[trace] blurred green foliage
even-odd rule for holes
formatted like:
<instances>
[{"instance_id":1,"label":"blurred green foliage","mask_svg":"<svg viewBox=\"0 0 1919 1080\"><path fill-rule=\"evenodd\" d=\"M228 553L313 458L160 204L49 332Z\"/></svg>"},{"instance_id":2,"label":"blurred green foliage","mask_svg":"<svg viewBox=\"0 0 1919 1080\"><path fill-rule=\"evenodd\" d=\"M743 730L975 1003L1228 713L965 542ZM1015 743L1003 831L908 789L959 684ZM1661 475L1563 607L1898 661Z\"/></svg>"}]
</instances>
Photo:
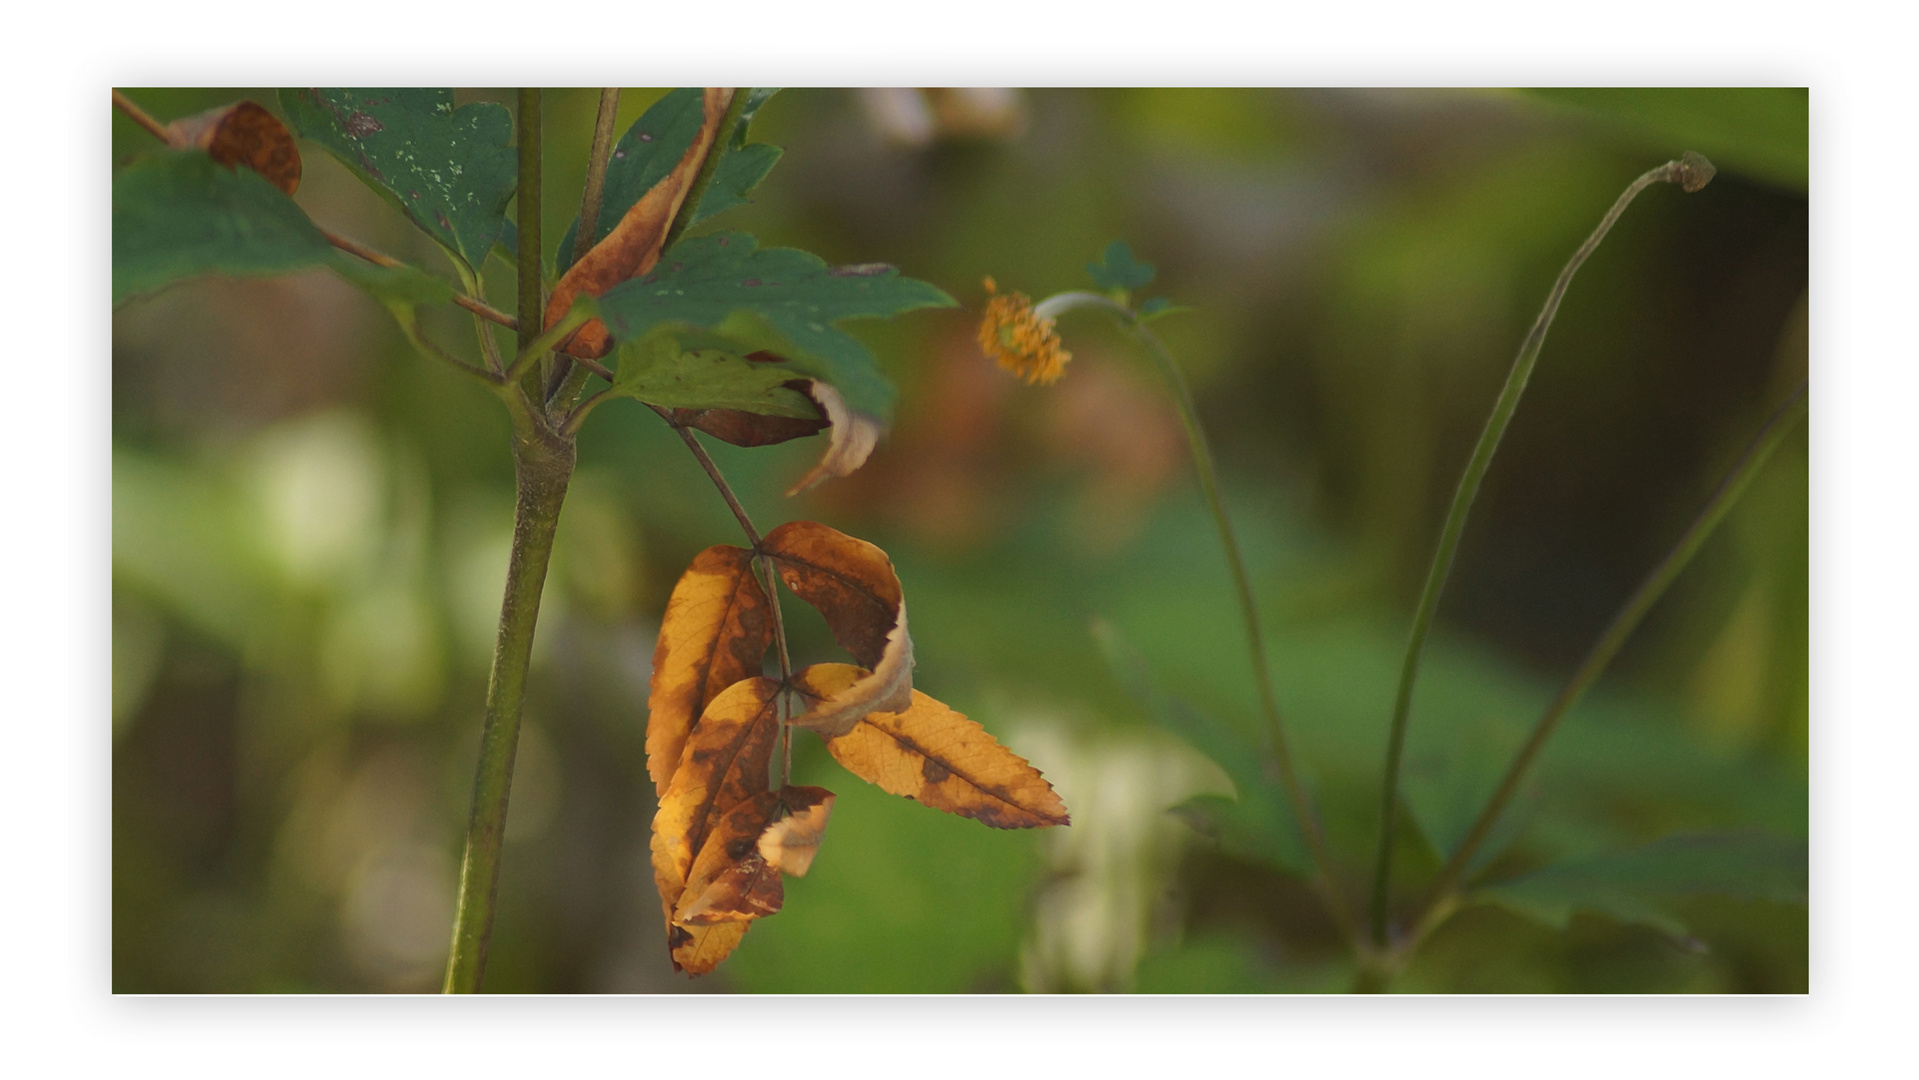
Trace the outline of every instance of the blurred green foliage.
<instances>
[{"instance_id":1,"label":"blurred green foliage","mask_svg":"<svg viewBox=\"0 0 1919 1080\"><path fill-rule=\"evenodd\" d=\"M1413 709L1405 794L1417 828L1398 875L1409 904L1466 825L1550 692L1807 365L1806 97L1803 91L1367 92L1145 91L784 91L762 108L751 138L785 148L777 169L723 225L839 263L887 261L977 307L981 275L1035 295L1084 285L1085 264L1121 236L1190 312L1156 326L1193 381L1263 608L1279 699L1353 896L1366 876L1393 677L1440 516L1508 362L1559 266L1628 179L1688 148L1712 156L1721 175L1699 196L1649 191L1575 282L1469 526ZM487 988L497 991L1333 991L1351 985L1351 966L1305 885L1166 813L1243 785L1154 723L1110 668L1089 628L1104 619L1159 682L1227 735L1257 746L1255 695L1228 579L1169 403L1121 337L1090 317L1060 327L1075 358L1055 387L1025 388L978 354L966 312L852 327L900 387L894 430L863 471L791 501L779 495L817 456L817 440L713 452L761 527L812 517L883 545L911 598L921 686L978 720L1055 780L1075 818L1070 829L1001 834L868 789L802 738L795 773L841 795L817 865L715 974L691 984L668 967L646 850L654 797L643 766L646 682L659 611L685 562L738 528L675 436L635 402L610 402L585 427L537 641ZM114 312L113 966L116 991L429 990L438 984L511 519L506 423L492 400L414 354L383 311L329 273L200 279ZM1486 866L1499 881L1713 829L1803 840L1807 814L1807 450L1803 432L1787 444L1590 699L1568 716ZM1807 989L1806 908L1775 898L1680 900L1664 929L1578 913L1559 931L1498 906L1470 907L1436 932L1397 988L1430 991L1798 991ZM297 201L321 224L448 276L437 248L324 153L309 152ZM547 94L545 234L558 237L575 216L596 94ZM127 91L162 120L269 91ZM802 658L840 659L818 617L788 605ZM148 135L115 116L115 166L152 151ZM464 314L422 311L437 341L472 341ZM620 130L665 92L627 91ZM492 297L513 295L497 259L485 269ZM512 101L509 91L458 92L457 102Z\"/></svg>"}]
</instances>

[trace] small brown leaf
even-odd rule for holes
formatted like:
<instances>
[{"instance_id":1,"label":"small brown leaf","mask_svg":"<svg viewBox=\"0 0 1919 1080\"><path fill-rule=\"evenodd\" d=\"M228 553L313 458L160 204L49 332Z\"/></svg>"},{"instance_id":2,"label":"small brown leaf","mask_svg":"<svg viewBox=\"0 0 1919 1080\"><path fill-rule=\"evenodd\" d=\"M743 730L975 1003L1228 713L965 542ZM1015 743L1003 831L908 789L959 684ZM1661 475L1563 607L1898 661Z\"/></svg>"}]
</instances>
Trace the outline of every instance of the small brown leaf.
<instances>
[{"instance_id":1,"label":"small brown leaf","mask_svg":"<svg viewBox=\"0 0 1919 1080\"><path fill-rule=\"evenodd\" d=\"M790 497L805 491L832 477L844 477L861 468L875 447L883 426L877 418L850 409L837 389L822 381L810 380L803 391L813 400L830 424L829 443L819 462L785 493Z\"/></svg>"},{"instance_id":2,"label":"small brown leaf","mask_svg":"<svg viewBox=\"0 0 1919 1080\"><path fill-rule=\"evenodd\" d=\"M752 568L752 552L742 548L717 544L696 556L673 590L664 613L653 662L646 741L649 772L661 795L678 766L686 739L704 708L726 688L759 672L772 636L771 612L763 590Z\"/></svg>"},{"instance_id":3,"label":"small brown leaf","mask_svg":"<svg viewBox=\"0 0 1919 1080\"><path fill-rule=\"evenodd\" d=\"M703 96L703 127L673 169L638 200L606 236L583 255L561 277L547 303L546 329L565 316L576 297L582 293L597 297L625 281L651 270L660 257L661 247L689 189L704 162L733 96L732 89L707 88ZM561 350L580 357L600 358L610 350L611 340L604 323L596 319L584 325L561 345Z\"/></svg>"},{"instance_id":4,"label":"small brown leaf","mask_svg":"<svg viewBox=\"0 0 1919 1080\"><path fill-rule=\"evenodd\" d=\"M677 427L692 427L736 446L755 447L776 444L816 434L829 425L823 417L810 419L754 413L744 410L721 408L704 409L674 408L669 411L668 420Z\"/></svg>"},{"instance_id":5,"label":"small brown leaf","mask_svg":"<svg viewBox=\"0 0 1919 1080\"><path fill-rule=\"evenodd\" d=\"M725 813L768 790L768 771L778 731L776 704L780 684L773 680L756 677L738 681L710 702L686 742L679 765L660 800L654 819L651 849L655 878L669 921L669 944L676 940L670 917L685 890L693 860ZM675 962L691 971L693 966L679 959L680 946L674 944ZM697 957L706 957L709 946L695 942ZM709 959L716 965L726 952L722 951Z\"/></svg>"},{"instance_id":6,"label":"small brown leaf","mask_svg":"<svg viewBox=\"0 0 1919 1080\"><path fill-rule=\"evenodd\" d=\"M1000 744L978 724L919 691L912 692L913 706L904 712L871 712L845 734L827 740L828 750L846 769L890 793L905 796L940 810L969 817L995 828L1026 828L1070 824L1067 809L1047 781L1030 764ZM807 670L826 686L858 675L818 670L845 665L815 665Z\"/></svg>"},{"instance_id":7,"label":"small brown leaf","mask_svg":"<svg viewBox=\"0 0 1919 1080\"><path fill-rule=\"evenodd\" d=\"M295 141L284 125L264 107L252 101L241 101L173 121L167 127L169 144L178 147L193 147L206 151L215 161L231 169L237 165L247 165L290 196L297 190L302 174L302 162Z\"/></svg>"},{"instance_id":8,"label":"small brown leaf","mask_svg":"<svg viewBox=\"0 0 1919 1080\"><path fill-rule=\"evenodd\" d=\"M819 702L791 722L830 737L846 732L868 711L909 708L914 657L901 588L889 558L878 547L815 522L794 521L771 531L762 544L788 588L823 614L836 640L870 671L853 683L836 683L827 691L814 693Z\"/></svg>"}]
</instances>

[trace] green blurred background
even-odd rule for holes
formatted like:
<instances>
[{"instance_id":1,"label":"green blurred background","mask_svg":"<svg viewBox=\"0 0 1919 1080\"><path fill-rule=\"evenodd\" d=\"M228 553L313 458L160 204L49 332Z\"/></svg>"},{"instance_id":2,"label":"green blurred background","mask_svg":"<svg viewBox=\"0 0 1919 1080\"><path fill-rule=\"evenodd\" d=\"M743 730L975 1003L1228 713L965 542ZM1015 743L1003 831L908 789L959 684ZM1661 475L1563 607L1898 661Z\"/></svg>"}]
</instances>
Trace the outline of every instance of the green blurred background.
<instances>
[{"instance_id":1,"label":"green blurred background","mask_svg":"<svg viewBox=\"0 0 1919 1080\"><path fill-rule=\"evenodd\" d=\"M1074 814L1070 829L1001 833L877 792L802 738L795 773L841 795L818 863L716 974L692 982L670 970L647 855L653 800L643 752L648 667L664 598L695 551L739 539L729 513L671 432L633 401L606 405L584 431L536 646L487 989L502 992L1306 991L1344 989L1351 965L1304 885L1224 854L1164 811L1195 792L1231 790L1217 768L1151 724L1115 682L1087 630L1094 617L1118 627L1167 685L1250 733L1258 715L1234 601L1174 415L1150 368L1095 317L1063 326L1074 360L1055 387L1030 388L999 371L972 344L982 274L1035 296L1088 285L1083 265L1118 237L1161 271L1150 290L1196 309L1158 325L1192 380L1269 627L1271 668L1353 896L1365 882L1395 669L1441 515L1508 364L1557 270L1628 180L1689 148L1721 168L1698 196L1664 186L1644 194L1574 284L1469 526L1414 708L1406 793L1417 823L1401 876L1409 898L1438 865L1421 833L1447 834L1624 596L1669 544L1807 364L1807 93L1770 90L1535 91L784 91L762 110L752 138L786 148L755 204L715 222L840 262L888 261L951 292L966 309L853 325L903 391L895 428L862 472L792 501L779 494L817 456L819 439L714 454L762 527L817 518L886 548L912 601L920 687L973 716L1053 779ZM438 988L512 518L506 420L495 401L410 351L378 306L324 272L282 279L193 281L115 311L113 335L113 985L118 992L424 991ZM1694 829L1733 827L1804 836L1807 816L1807 469L1804 431L1794 436L1548 751L1501 866L1516 870ZM1396 988L1432 991L1798 991L1808 987L1805 907L1701 900L1686 907L1689 938L1581 914L1561 933L1496 907L1470 908L1436 934ZM298 200L321 224L443 272L429 241L311 147ZM546 235L558 238L577 206L596 93L567 89L546 95ZM271 90L128 90L162 120ZM815 614L788 604L802 659L841 659ZM115 114L114 163L151 149L151 138ZM472 351L470 323L448 314L429 333ZM662 92L624 94L621 130ZM510 307L511 279L496 261L489 294Z\"/></svg>"}]
</instances>

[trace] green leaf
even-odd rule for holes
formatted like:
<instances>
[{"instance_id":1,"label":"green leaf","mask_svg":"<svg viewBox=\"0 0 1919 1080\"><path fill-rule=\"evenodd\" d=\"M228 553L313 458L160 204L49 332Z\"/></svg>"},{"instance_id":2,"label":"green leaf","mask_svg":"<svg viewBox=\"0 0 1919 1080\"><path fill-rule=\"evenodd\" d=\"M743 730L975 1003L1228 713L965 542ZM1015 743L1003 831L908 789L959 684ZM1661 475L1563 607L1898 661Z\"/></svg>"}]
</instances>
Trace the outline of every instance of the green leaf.
<instances>
[{"instance_id":1,"label":"green leaf","mask_svg":"<svg viewBox=\"0 0 1919 1080\"><path fill-rule=\"evenodd\" d=\"M812 419L820 415L809 399L784 384L802 376L785 362L750 360L725 338L699 332L680 332L664 327L640 340L619 345L615 390L648 403L673 408L726 408L768 415Z\"/></svg>"},{"instance_id":2,"label":"green leaf","mask_svg":"<svg viewBox=\"0 0 1919 1080\"><path fill-rule=\"evenodd\" d=\"M1144 302L1138 310L1139 322L1147 323L1169 315L1191 312L1193 308L1173 304L1167 297L1154 297Z\"/></svg>"},{"instance_id":3,"label":"green leaf","mask_svg":"<svg viewBox=\"0 0 1919 1080\"><path fill-rule=\"evenodd\" d=\"M722 212L748 203L747 195L762 182L784 153L780 147L762 143L747 145L745 139L750 124L760 108L776 93L778 88L750 88L743 91L746 98L732 136L721 150L722 156L716 167L711 181L700 202L691 213L689 225L698 224Z\"/></svg>"},{"instance_id":4,"label":"green leaf","mask_svg":"<svg viewBox=\"0 0 1919 1080\"><path fill-rule=\"evenodd\" d=\"M382 267L339 253L329 263L335 272L382 304L395 318L407 338L422 355L432 359L436 351L423 336L418 317L418 308L425 305L451 303L457 295L451 286L412 266Z\"/></svg>"},{"instance_id":5,"label":"green leaf","mask_svg":"<svg viewBox=\"0 0 1919 1080\"><path fill-rule=\"evenodd\" d=\"M1102 262L1087 264L1088 273L1101 289L1129 291L1143 287L1154 280L1156 273L1154 266L1136 260L1130 248L1124 241L1114 240L1106 248Z\"/></svg>"},{"instance_id":6,"label":"green leaf","mask_svg":"<svg viewBox=\"0 0 1919 1080\"><path fill-rule=\"evenodd\" d=\"M895 268L881 263L830 268L815 255L788 248L760 249L751 235L728 231L681 242L651 273L621 285L601 297L602 317L616 341L638 341L661 326L709 330L733 343L741 355L762 350L786 358L795 372L827 381L838 389L851 409L877 417L888 416L896 393L867 348L833 324L851 318L885 317L920 308L955 306L953 299L929 284L900 276Z\"/></svg>"},{"instance_id":7,"label":"green leaf","mask_svg":"<svg viewBox=\"0 0 1919 1080\"><path fill-rule=\"evenodd\" d=\"M1574 911L1594 912L1625 922L1644 923L1678 936L1687 932L1684 920L1669 907L1672 901L1701 895L1791 903L1806 903L1808 883L1808 848L1805 839L1792 840L1756 833L1669 836L1636 850L1556 864L1519 879L1482 888L1476 895L1563 930Z\"/></svg>"},{"instance_id":8,"label":"green leaf","mask_svg":"<svg viewBox=\"0 0 1919 1080\"><path fill-rule=\"evenodd\" d=\"M704 123L703 89L695 87L674 89L647 109L616 143L608 162L600 209L591 243L596 244L605 238L647 191L671 173L698 135ZM562 276L575 260L573 254L579 223L576 215L563 234L555 261L557 274Z\"/></svg>"},{"instance_id":9,"label":"green leaf","mask_svg":"<svg viewBox=\"0 0 1919 1080\"><path fill-rule=\"evenodd\" d=\"M329 262L335 250L297 204L251 169L228 170L197 149L159 152L122 169L113 179L113 301L116 305L131 295L153 291L180 279L203 274L263 275L290 272Z\"/></svg>"},{"instance_id":10,"label":"green leaf","mask_svg":"<svg viewBox=\"0 0 1919 1080\"><path fill-rule=\"evenodd\" d=\"M510 145L513 129L509 110L497 103L472 103L456 110L451 89L311 89L282 89L279 99L295 132L321 145L471 270L479 269L504 228L506 208L517 184L517 151Z\"/></svg>"},{"instance_id":11,"label":"green leaf","mask_svg":"<svg viewBox=\"0 0 1919 1080\"><path fill-rule=\"evenodd\" d=\"M1128 646L1113 627L1102 620L1093 625L1094 636L1113 673L1128 693L1145 706L1155 722L1218 764L1234 783L1237 800L1215 795L1194 796L1170 810L1201 834L1214 838L1231 855L1301 875L1310 872L1303 837L1281 789L1265 771L1266 747L1154 684L1144 660Z\"/></svg>"}]
</instances>

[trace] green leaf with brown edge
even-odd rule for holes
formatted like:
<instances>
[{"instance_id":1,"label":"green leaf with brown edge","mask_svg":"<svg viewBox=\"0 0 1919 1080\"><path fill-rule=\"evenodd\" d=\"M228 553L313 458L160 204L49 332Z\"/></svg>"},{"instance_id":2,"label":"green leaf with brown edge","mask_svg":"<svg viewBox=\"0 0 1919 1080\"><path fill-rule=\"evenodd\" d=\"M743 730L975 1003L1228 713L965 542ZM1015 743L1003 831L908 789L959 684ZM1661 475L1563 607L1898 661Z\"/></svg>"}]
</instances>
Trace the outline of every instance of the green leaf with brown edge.
<instances>
[{"instance_id":1,"label":"green leaf with brown edge","mask_svg":"<svg viewBox=\"0 0 1919 1080\"><path fill-rule=\"evenodd\" d=\"M1592 912L1630 923L1643 923L1677 936L1687 933L1685 920L1672 902L1699 896L1719 896L1738 900L1806 903L1809 877L1807 841L1753 832L1668 836L1635 850L1563 862L1517 879L1480 888L1472 898L1489 901L1563 930L1575 911Z\"/></svg>"},{"instance_id":2,"label":"green leaf with brown edge","mask_svg":"<svg viewBox=\"0 0 1919 1080\"><path fill-rule=\"evenodd\" d=\"M833 325L847 319L887 317L920 308L956 306L952 298L930 284L901 276L895 268L884 264L831 267L815 255L789 248L760 249L752 235L723 232L679 242L651 272L603 294L601 314L616 340L639 341L662 325L707 330L734 343L741 354L764 351L788 358L794 370L834 385L854 411L877 417L888 416L897 394L870 352L861 342Z\"/></svg>"},{"instance_id":3,"label":"green leaf with brown edge","mask_svg":"<svg viewBox=\"0 0 1919 1080\"><path fill-rule=\"evenodd\" d=\"M510 111L496 103L477 102L455 109L451 89L390 88L382 89L282 89L279 100L297 134L322 146L472 271L479 269L505 227L505 210L517 186L517 152L511 145L513 126Z\"/></svg>"},{"instance_id":4,"label":"green leaf with brown edge","mask_svg":"<svg viewBox=\"0 0 1919 1080\"><path fill-rule=\"evenodd\" d=\"M249 276L285 273L328 264L336 252L293 199L251 169L229 169L198 149L159 151L122 169L113 179L113 302L115 306L130 296L151 292L181 279L211 273Z\"/></svg>"}]
</instances>

